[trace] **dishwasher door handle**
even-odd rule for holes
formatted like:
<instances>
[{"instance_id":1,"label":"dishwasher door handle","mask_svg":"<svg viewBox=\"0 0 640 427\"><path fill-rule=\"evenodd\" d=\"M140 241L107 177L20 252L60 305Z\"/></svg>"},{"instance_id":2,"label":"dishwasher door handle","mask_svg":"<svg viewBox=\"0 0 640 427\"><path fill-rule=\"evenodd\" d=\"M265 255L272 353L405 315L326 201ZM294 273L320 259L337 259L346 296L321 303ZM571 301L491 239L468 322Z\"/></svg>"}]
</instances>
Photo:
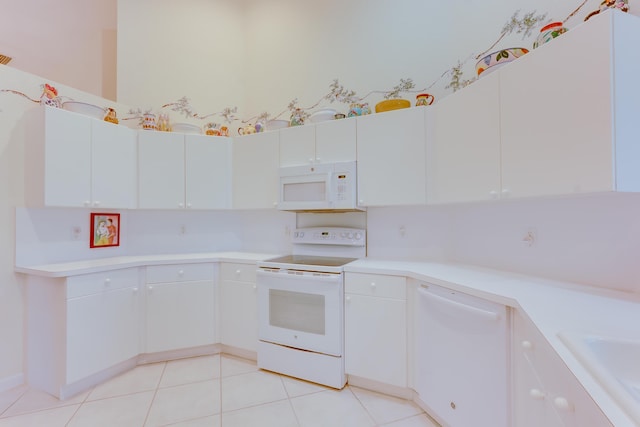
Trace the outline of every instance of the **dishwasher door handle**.
<instances>
[{"instance_id":1,"label":"dishwasher door handle","mask_svg":"<svg viewBox=\"0 0 640 427\"><path fill-rule=\"evenodd\" d=\"M428 290L421 286L417 289L419 294L427 299L437 303L446 305L451 308L468 314L482 317L488 320L498 321L500 319L500 315L495 312L486 310L455 301L445 297L440 296L428 291Z\"/></svg>"}]
</instances>

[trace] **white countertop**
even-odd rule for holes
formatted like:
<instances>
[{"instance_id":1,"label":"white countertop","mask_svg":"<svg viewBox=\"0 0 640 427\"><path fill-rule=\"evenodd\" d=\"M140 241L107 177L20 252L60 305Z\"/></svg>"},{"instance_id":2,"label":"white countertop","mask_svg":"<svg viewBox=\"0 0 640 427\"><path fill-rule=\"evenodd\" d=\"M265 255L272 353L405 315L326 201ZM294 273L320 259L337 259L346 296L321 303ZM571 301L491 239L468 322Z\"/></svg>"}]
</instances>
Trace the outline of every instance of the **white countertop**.
<instances>
[{"instance_id":1,"label":"white countertop","mask_svg":"<svg viewBox=\"0 0 640 427\"><path fill-rule=\"evenodd\" d=\"M280 255L279 254L252 253L246 252L214 252L209 253L165 254L115 257L41 265L29 266L16 266L14 270L20 273L45 277L65 277L131 267L166 264L187 263L220 262L252 263Z\"/></svg>"},{"instance_id":2,"label":"white countertop","mask_svg":"<svg viewBox=\"0 0 640 427\"><path fill-rule=\"evenodd\" d=\"M513 307L520 310L533 322L591 396L616 427L637 425L564 344L558 334L586 333L612 337L620 337L640 341L640 295L570 283L550 280L475 266L441 263L398 261L364 258L344 266L346 272L398 275L436 284ZM217 252L213 253L175 254L118 257L36 266L16 266L15 271L26 274L48 277L63 277L130 267L174 263L225 262L253 263L279 255L274 254L236 252Z\"/></svg>"}]
</instances>

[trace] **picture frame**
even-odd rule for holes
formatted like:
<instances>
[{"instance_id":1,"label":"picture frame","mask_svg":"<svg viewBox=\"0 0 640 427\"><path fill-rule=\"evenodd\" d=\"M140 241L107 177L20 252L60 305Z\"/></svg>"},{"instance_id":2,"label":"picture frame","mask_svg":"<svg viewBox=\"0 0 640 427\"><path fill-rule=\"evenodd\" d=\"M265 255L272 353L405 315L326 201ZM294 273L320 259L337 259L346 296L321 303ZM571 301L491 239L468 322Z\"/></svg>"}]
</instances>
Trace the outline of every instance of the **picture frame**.
<instances>
[{"instance_id":1,"label":"picture frame","mask_svg":"<svg viewBox=\"0 0 640 427\"><path fill-rule=\"evenodd\" d=\"M90 218L90 248L116 247L120 245L120 213L91 213Z\"/></svg>"}]
</instances>

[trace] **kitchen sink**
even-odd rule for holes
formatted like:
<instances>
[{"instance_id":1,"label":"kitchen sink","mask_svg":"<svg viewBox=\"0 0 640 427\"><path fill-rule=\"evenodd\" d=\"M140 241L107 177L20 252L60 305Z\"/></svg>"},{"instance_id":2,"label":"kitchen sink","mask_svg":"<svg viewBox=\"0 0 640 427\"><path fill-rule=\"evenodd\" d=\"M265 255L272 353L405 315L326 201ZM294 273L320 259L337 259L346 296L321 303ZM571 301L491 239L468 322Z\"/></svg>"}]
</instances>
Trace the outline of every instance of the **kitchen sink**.
<instances>
[{"instance_id":1,"label":"kitchen sink","mask_svg":"<svg viewBox=\"0 0 640 427\"><path fill-rule=\"evenodd\" d=\"M589 334L561 333L559 336L562 341L583 365L613 397L620 405L636 422L640 423L640 340L608 337Z\"/></svg>"}]
</instances>

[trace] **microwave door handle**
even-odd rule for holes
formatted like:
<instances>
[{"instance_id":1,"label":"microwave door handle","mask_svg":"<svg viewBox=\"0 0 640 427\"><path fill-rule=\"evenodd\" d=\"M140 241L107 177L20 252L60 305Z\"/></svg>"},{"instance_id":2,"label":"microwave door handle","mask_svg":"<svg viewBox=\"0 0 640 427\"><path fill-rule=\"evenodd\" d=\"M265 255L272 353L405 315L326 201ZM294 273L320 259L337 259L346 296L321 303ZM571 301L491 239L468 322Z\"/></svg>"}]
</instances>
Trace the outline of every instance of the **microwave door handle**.
<instances>
[{"instance_id":1,"label":"microwave door handle","mask_svg":"<svg viewBox=\"0 0 640 427\"><path fill-rule=\"evenodd\" d=\"M333 200L331 195L334 193L333 188L334 183L333 181L334 175L332 172L328 172L327 177L327 184L325 190L326 194L325 195L325 200L327 200L329 207L333 208L334 206L334 200Z\"/></svg>"}]
</instances>

